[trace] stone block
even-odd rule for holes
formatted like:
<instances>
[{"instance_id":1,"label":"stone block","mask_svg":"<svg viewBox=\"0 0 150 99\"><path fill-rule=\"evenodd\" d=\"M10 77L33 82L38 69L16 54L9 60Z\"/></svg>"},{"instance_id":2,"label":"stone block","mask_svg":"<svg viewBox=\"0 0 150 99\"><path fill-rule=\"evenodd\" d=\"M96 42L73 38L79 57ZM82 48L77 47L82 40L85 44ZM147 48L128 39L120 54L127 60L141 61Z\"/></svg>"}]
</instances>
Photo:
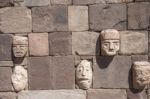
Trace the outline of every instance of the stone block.
<instances>
[{"instance_id":1,"label":"stone block","mask_svg":"<svg viewBox=\"0 0 150 99\"><path fill-rule=\"evenodd\" d=\"M148 61L148 55L132 55L131 58L133 62L136 61Z\"/></svg>"},{"instance_id":2,"label":"stone block","mask_svg":"<svg viewBox=\"0 0 150 99\"><path fill-rule=\"evenodd\" d=\"M49 33L49 50L50 48L49 52L50 50L50 55L68 55L72 54L72 33L68 32L55 32L53 33Z\"/></svg>"},{"instance_id":3,"label":"stone block","mask_svg":"<svg viewBox=\"0 0 150 99\"><path fill-rule=\"evenodd\" d=\"M88 20L88 6L69 6L68 9L68 17L69 31L84 31L89 29Z\"/></svg>"},{"instance_id":4,"label":"stone block","mask_svg":"<svg viewBox=\"0 0 150 99\"><path fill-rule=\"evenodd\" d=\"M120 32L121 36L121 43L120 54L124 54L128 55L135 54L147 54L148 52L148 32L146 31L137 32L135 31L122 31Z\"/></svg>"},{"instance_id":5,"label":"stone block","mask_svg":"<svg viewBox=\"0 0 150 99\"><path fill-rule=\"evenodd\" d=\"M38 6L46 6L50 5L50 0L24 0L24 5L29 7Z\"/></svg>"},{"instance_id":6,"label":"stone block","mask_svg":"<svg viewBox=\"0 0 150 99\"><path fill-rule=\"evenodd\" d=\"M4 35L6 34L0 34L0 61L11 61L12 59L12 50L11 52L12 46L12 36L10 35L6 35L8 34Z\"/></svg>"},{"instance_id":7,"label":"stone block","mask_svg":"<svg viewBox=\"0 0 150 99\"><path fill-rule=\"evenodd\" d=\"M52 88L52 85L50 81L52 78L50 74L50 68L51 70L50 65L50 61L49 57L30 57L29 60L28 70L29 84L29 90L47 90Z\"/></svg>"},{"instance_id":8,"label":"stone block","mask_svg":"<svg viewBox=\"0 0 150 99\"><path fill-rule=\"evenodd\" d=\"M98 43L100 42L99 37L99 33L95 32L90 32L87 31L83 32L73 32L72 35L72 52L73 54L82 55L99 55L100 50L99 47L100 44Z\"/></svg>"},{"instance_id":9,"label":"stone block","mask_svg":"<svg viewBox=\"0 0 150 99\"><path fill-rule=\"evenodd\" d=\"M29 52L31 56L48 56L49 54L49 46L48 37L48 33L32 33L28 35L29 39L29 49L30 51Z\"/></svg>"},{"instance_id":10,"label":"stone block","mask_svg":"<svg viewBox=\"0 0 150 99\"><path fill-rule=\"evenodd\" d=\"M36 7L32 8L32 12L33 24L33 31L36 32L45 32L60 31L67 31L68 29L68 10L67 6L64 6L61 5L57 6L52 6L40 7Z\"/></svg>"},{"instance_id":11,"label":"stone block","mask_svg":"<svg viewBox=\"0 0 150 99\"><path fill-rule=\"evenodd\" d=\"M1 20L0 31L3 33L18 33L31 32L32 28L31 12L30 9L23 7L6 7L8 8L4 8L0 9L0 16Z\"/></svg>"},{"instance_id":12,"label":"stone block","mask_svg":"<svg viewBox=\"0 0 150 99\"><path fill-rule=\"evenodd\" d=\"M93 88L110 88L108 89L115 88L130 88L128 87L132 84L130 80L131 76L130 70L131 68L132 63L131 62L131 57L129 56L121 56L107 57L97 56L95 60L94 58L94 64L93 69L94 67L93 76L94 74L93 79Z\"/></svg>"},{"instance_id":13,"label":"stone block","mask_svg":"<svg viewBox=\"0 0 150 99\"><path fill-rule=\"evenodd\" d=\"M92 4L105 3L105 4L108 3L123 3L132 2L134 0L73 0L73 4L77 5L75 4L79 5L83 5Z\"/></svg>"},{"instance_id":14,"label":"stone block","mask_svg":"<svg viewBox=\"0 0 150 99\"><path fill-rule=\"evenodd\" d=\"M88 97L87 95L87 99L127 99L126 92L126 90L122 89L123 90L119 89L90 89L92 90L88 90L87 93Z\"/></svg>"},{"instance_id":15,"label":"stone block","mask_svg":"<svg viewBox=\"0 0 150 99\"><path fill-rule=\"evenodd\" d=\"M13 60L15 65L27 66L28 62L28 57L23 57L25 58L12 58L15 60Z\"/></svg>"},{"instance_id":16,"label":"stone block","mask_svg":"<svg viewBox=\"0 0 150 99\"><path fill-rule=\"evenodd\" d=\"M150 7L149 9L150 3L146 2L142 2L144 3L129 3L128 6L128 15L127 13L128 17L128 29L147 29L149 25L149 17L150 13L149 15L150 11Z\"/></svg>"},{"instance_id":17,"label":"stone block","mask_svg":"<svg viewBox=\"0 0 150 99\"><path fill-rule=\"evenodd\" d=\"M11 80L12 71L11 67L0 67L0 91L12 91L12 87Z\"/></svg>"},{"instance_id":18,"label":"stone block","mask_svg":"<svg viewBox=\"0 0 150 99\"><path fill-rule=\"evenodd\" d=\"M90 29L94 30L95 31L99 31L105 29L109 29L111 28L119 30L125 30L126 28L127 21L126 14L127 14L126 9L126 4L106 4L108 5L104 4L99 4L95 5L90 5L89 8L89 19Z\"/></svg>"},{"instance_id":19,"label":"stone block","mask_svg":"<svg viewBox=\"0 0 150 99\"><path fill-rule=\"evenodd\" d=\"M146 91L145 90L141 91L140 91L133 89L127 89L127 99L148 99L147 96Z\"/></svg>"},{"instance_id":20,"label":"stone block","mask_svg":"<svg viewBox=\"0 0 150 99\"><path fill-rule=\"evenodd\" d=\"M53 79L54 89L71 89L75 88L75 74L74 61L74 57L70 56L56 56L52 58L53 74Z\"/></svg>"},{"instance_id":21,"label":"stone block","mask_svg":"<svg viewBox=\"0 0 150 99\"><path fill-rule=\"evenodd\" d=\"M19 93L18 98L19 99L86 99L86 92L82 90L48 90L44 91L26 91Z\"/></svg>"},{"instance_id":22,"label":"stone block","mask_svg":"<svg viewBox=\"0 0 150 99\"><path fill-rule=\"evenodd\" d=\"M0 95L0 99L16 99L17 96L16 93L8 92L1 92Z\"/></svg>"},{"instance_id":23,"label":"stone block","mask_svg":"<svg viewBox=\"0 0 150 99\"><path fill-rule=\"evenodd\" d=\"M12 0L0 0L0 7L6 7L14 5L13 4Z\"/></svg>"},{"instance_id":24,"label":"stone block","mask_svg":"<svg viewBox=\"0 0 150 99\"><path fill-rule=\"evenodd\" d=\"M0 61L0 66L5 67L13 67L13 61Z\"/></svg>"},{"instance_id":25,"label":"stone block","mask_svg":"<svg viewBox=\"0 0 150 99\"><path fill-rule=\"evenodd\" d=\"M65 5L72 4L72 0L51 0L51 3L52 5L61 4Z\"/></svg>"}]
</instances>

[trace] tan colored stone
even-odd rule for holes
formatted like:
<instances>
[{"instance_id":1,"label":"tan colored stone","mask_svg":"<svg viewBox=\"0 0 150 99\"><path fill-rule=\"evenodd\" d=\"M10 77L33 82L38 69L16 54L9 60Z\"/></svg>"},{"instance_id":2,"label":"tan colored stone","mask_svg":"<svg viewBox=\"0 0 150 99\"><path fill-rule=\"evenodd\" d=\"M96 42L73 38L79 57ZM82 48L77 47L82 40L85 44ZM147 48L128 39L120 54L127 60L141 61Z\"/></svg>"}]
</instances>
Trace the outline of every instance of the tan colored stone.
<instances>
[{"instance_id":1,"label":"tan colored stone","mask_svg":"<svg viewBox=\"0 0 150 99\"><path fill-rule=\"evenodd\" d=\"M72 0L51 0L52 5L61 4L71 4L72 2Z\"/></svg>"}]
</instances>

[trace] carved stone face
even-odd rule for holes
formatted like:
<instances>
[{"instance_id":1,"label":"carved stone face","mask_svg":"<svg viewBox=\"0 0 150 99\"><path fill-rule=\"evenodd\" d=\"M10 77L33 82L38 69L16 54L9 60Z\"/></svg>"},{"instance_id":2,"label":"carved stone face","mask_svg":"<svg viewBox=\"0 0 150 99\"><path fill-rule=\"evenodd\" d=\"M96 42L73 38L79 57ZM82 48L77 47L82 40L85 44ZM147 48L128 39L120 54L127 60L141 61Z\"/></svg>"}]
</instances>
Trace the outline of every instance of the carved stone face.
<instances>
[{"instance_id":1,"label":"carved stone face","mask_svg":"<svg viewBox=\"0 0 150 99\"><path fill-rule=\"evenodd\" d=\"M145 87L145 86L150 84L150 63L143 61L139 61L141 62L134 62L133 67L133 85L135 89L139 89Z\"/></svg>"},{"instance_id":2,"label":"carved stone face","mask_svg":"<svg viewBox=\"0 0 150 99\"><path fill-rule=\"evenodd\" d=\"M93 77L92 70L92 66L91 68L92 63L91 62L86 60L82 60L80 64L77 66L76 71L76 80L78 86L80 87L78 88L85 89L91 88L90 87L92 83L92 75Z\"/></svg>"},{"instance_id":3,"label":"carved stone face","mask_svg":"<svg viewBox=\"0 0 150 99\"><path fill-rule=\"evenodd\" d=\"M27 70L23 68L25 67L20 66L15 66L15 67L13 71L12 77L12 81L14 88L17 92L22 90L26 88L25 87L27 86L27 80L28 82L27 75Z\"/></svg>"},{"instance_id":4,"label":"carved stone face","mask_svg":"<svg viewBox=\"0 0 150 99\"><path fill-rule=\"evenodd\" d=\"M28 42L27 37L22 37L16 36L14 37L13 46L13 52L15 57L23 57L27 54L28 46Z\"/></svg>"},{"instance_id":5,"label":"carved stone face","mask_svg":"<svg viewBox=\"0 0 150 99\"><path fill-rule=\"evenodd\" d=\"M116 55L120 48L120 36L118 31L117 30L109 29L107 30L105 30L101 32L101 49L102 55L107 56L112 56Z\"/></svg>"}]
</instances>

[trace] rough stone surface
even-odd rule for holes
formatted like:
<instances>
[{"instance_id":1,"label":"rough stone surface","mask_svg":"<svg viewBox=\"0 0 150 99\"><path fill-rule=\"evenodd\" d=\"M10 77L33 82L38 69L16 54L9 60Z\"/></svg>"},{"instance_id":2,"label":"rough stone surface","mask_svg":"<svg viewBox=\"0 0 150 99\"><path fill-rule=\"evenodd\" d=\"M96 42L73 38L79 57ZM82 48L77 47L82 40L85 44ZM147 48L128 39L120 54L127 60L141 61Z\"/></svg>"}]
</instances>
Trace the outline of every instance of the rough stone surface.
<instances>
[{"instance_id":1,"label":"rough stone surface","mask_svg":"<svg viewBox=\"0 0 150 99\"><path fill-rule=\"evenodd\" d=\"M130 71L132 63L131 65L131 57L129 56L121 56L109 57L105 57L97 56L95 60L94 58L94 67L92 68L94 68L93 72L94 70L93 86L95 88L111 88L109 89L114 88L129 88L129 87L131 83L129 78L131 77Z\"/></svg>"},{"instance_id":2,"label":"rough stone surface","mask_svg":"<svg viewBox=\"0 0 150 99\"><path fill-rule=\"evenodd\" d=\"M28 8L22 7L6 7L8 8L4 8L0 9L0 16L1 20L0 31L3 33L16 33L27 32L31 32L32 28L31 12Z\"/></svg>"},{"instance_id":3,"label":"rough stone surface","mask_svg":"<svg viewBox=\"0 0 150 99\"><path fill-rule=\"evenodd\" d=\"M88 90L87 94L87 96L88 94L87 99L127 99L126 92L126 90L121 89L123 90L119 89L90 89L92 90Z\"/></svg>"},{"instance_id":4,"label":"rough stone surface","mask_svg":"<svg viewBox=\"0 0 150 99\"><path fill-rule=\"evenodd\" d=\"M48 57L49 53L49 48L48 37L48 33L32 33L28 35L29 37L29 48L30 52L29 52L31 56L46 56L47 55Z\"/></svg>"},{"instance_id":5,"label":"rough stone surface","mask_svg":"<svg viewBox=\"0 0 150 99\"><path fill-rule=\"evenodd\" d=\"M23 57L25 58L14 58L14 60L13 60L15 65L27 66L28 61L28 57Z\"/></svg>"},{"instance_id":6,"label":"rough stone surface","mask_svg":"<svg viewBox=\"0 0 150 99\"><path fill-rule=\"evenodd\" d=\"M133 75L133 85L135 89L142 89L148 85L149 85L150 81L150 63L149 63L145 61L137 61L133 63L132 71Z\"/></svg>"},{"instance_id":7,"label":"rough stone surface","mask_svg":"<svg viewBox=\"0 0 150 99\"><path fill-rule=\"evenodd\" d=\"M3 7L12 6L13 4L12 0L0 0L0 7Z\"/></svg>"},{"instance_id":8,"label":"rough stone surface","mask_svg":"<svg viewBox=\"0 0 150 99\"><path fill-rule=\"evenodd\" d=\"M132 55L131 60L132 58L133 63L135 61L148 61L148 55Z\"/></svg>"},{"instance_id":9,"label":"rough stone surface","mask_svg":"<svg viewBox=\"0 0 150 99\"><path fill-rule=\"evenodd\" d=\"M15 93L7 92L1 92L0 95L0 99L16 99L17 95Z\"/></svg>"},{"instance_id":10,"label":"rough stone surface","mask_svg":"<svg viewBox=\"0 0 150 99\"><path fill-rule=\"evenodd\" d=\"M99 38L99 33L95 32L90 32L86 31L84 32L73 32L72 35L72 52L73 54L82 55L99 55L99 44L100 46L99 41L100 43Z\"/></svg>"},{"instance_id":11,"label":"rough stone surface","mask_svg":"<svg viewBox=\"0 0 150 99\"><path fill-rule=\"evenodd\" d=\"M140 91L133 89L127 89L127 99L148 99L147 96L146 91L145 90L141 91Z\"/></svg>"},{"instance_id":12,"label":"rough stone surface","mask_svg":"<svg viewBox=\"0 0 150 99\"><path fill-rule=\"evenodd\" d=\"M52 86L50 80L52 79L50 73L50 69L51 69L49 65L50 65L50 62L49 57L30 57L29 60L28 70L29 84L29 90L46 90L52 88Z\"/></svg>"},{"instance_id":13,"label":"rough stone surface","mask_svg":"<svg viewBox=\"0 0 150 99\"><path fill-rule=\"evenodd\" d=\"M68 9L68 17L69 31L84 31L89 29L88 18L88 6L69 6Z\"/></svg>"},{"instance_id":14,"label":"rough stone surface","mask_svg":"<svg viewBox=\"0 0 150 99\"><path fill-rule=\"evenodd\" d=\"M50 0L24 0L24 5L27 6L31 7L36 6L46 6L50 5Z\"/></svg>"},{"instance_id":15,"label":"rough stone surface","mask_svg":"<svg viewBox=\"0 0 150 99\"><path fill-rule=\"evenodd\" d=\"M111 28L119 30L125 30L126 28L126 19L127 21L126 14L127 14L126 9L126 5L124 4L106 4L108 5L104 4L99 4L95 5L90 5L89 10L89 19L90 29L97 31L105 29L109 29Z\"/></svg>"},{"instance_id":16,"label":"rough stone surface","mask_svg":"<svg viewBox=\"0 0 150 99\"><path fill-rule=\"evenodd\" d=\"M12 73L12 69L9 67L0 67L0 91L12 91L11 77Z\"/></svg>"},{"instance_id":17,"label":"rough stone surface","mask_svg":"<svg viewBox=\"0 0 150 99\"><path fill-rule=\"evenodd\" d=\"M59 5L60 6L54 6L40 7L36 7L32 8L32 13L33 11L32 15L33 21L33 31L36 32L44 32L59 31L67 31L68 29L68 11L67 6L63 6Z\"/></svg>"},{"instance_id":18,"label":"rough stone surface","mask_svg":"<svg viewBox=\"0 0 150 99\"><path fill-rule=\"evenodd\" d=\"M75 88L75 74L74 61L74 57L70 56L56 56L52 58L53 74L54 89L71 89Z\"/></svg>"},{"instance_id":19,"label":"rough stone surface","mask_svg":"<svg viewBox=\"0 0 150 99\"><path fill-rule=\"evenodd\" d=\"M0 61L0 66L7 67L12 67L13 66L13 62L11 61Z\"/></svg>"},{"instance_id":20,"label":"rough stone surface","mask_svg":"<svg viewBox=\"0 0 150 99\"><path fill-rule=\"evenodd\" d=\"M50 48L49 52L50 50L50 55L68 55L72 54L72 34L69 32L53 32L55 33L50 33L49 36L49 50Z\"/></svg>"},{"instance_id":21,"label":"rough stone surface","mask_svg":"<svg viewBox=\"0 0 150 99\"><path fill-rule=\"evenodd\" d=\"M12 36L10 35L6 35L8 34L4 35L6 34L0 34L0 61L11 61L12 59L12 54L11 50L12 46Z\"/></svg>"},{"instance_id":22,"label":"rough stone surface","mask_svg":"<svg viewBox=\"0 0 150 99\"><path fill-rule=\"evenodd\" d=\"M134 54L144 54L148 53L148 32L144 31L139 32L131 31L122 31L121 33L120 31L121 37L121 45L120 54L125 54L129 55Z\"/></svg>"},{"instance_id":23,"label":"rough stone surface","mask_svg":"<svg viewBox=\"0 0 150 99\"><path fill-rule=\"evenodd\" d=\"M72 2L72 0L51 0L52 5L58 4L62 4L66 5L67 4L71 4Z\"/></svg>"},{"instance_id":24,"label":"rough stone surface","mask_svg":"<svg viewBox=\"0 0 150 99\"><path fill-rule=\"evenodd\" d=\"M144 29L148 28L149 24L149 17L150 13L149 15L150 11L150 8L149 10L150 3L146 2L142 2L144 3L129 3L128 6L128 29Z\"/></svg>"},{"instance_id":25,"label":"rough stone surface","mask_svg":"<svg viewBox=\"0 0 150 99\"><path fill-rule=\"evenodd\" d=\"M104 3L121 3L128 2L132 2L134 0L73 0L73 4L77 4L84 5L91 4Z\"/></svg>"},{"instance_id":26,"label":"rough stone surface","mask_svg":"<svg viewBox=\"0 0 150 99\"><path fill-rule=\"evenodd\" d=\"M18 98L19 99L86 99L86 92L82 90L49 90L45 91L28 91L19 93Z\"/></svg>"}]
</instances>

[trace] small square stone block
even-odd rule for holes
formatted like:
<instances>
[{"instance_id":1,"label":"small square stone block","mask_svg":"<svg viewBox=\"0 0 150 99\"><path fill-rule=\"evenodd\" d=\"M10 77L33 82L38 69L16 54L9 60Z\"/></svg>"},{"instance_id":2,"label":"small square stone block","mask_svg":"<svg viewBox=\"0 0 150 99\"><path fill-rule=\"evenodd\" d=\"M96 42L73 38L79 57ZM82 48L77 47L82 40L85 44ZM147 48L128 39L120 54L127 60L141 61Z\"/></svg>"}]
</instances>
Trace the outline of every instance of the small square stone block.
<instances>
[{"instance_id":1,"label":"small square stone block","mask_svg":"<svg viewBox=\"0 0 150 99\"><path fill-rule=\"evenodd\" d=\"M100 43L99 37L99 33L95 32L92 32L86 31L84 32L73 32L72 35L72 52L75 56L75 54L78 55L99 55L100 50L99 47L100 46L99 41Z\"/></svg>"},{"instance_id":2,"label":"small square stone block","mask_svg":"<svg viewBox=\"0 0 150 99\"><path fill-rule=\"evenodd\" d=\"M50 68L51 70L50 65L50 61L49 57L30 57L29 60L28 70L29 80L29 90L47 90L52 88L52 85L50 81L51 81L52 77L51 76L53 75L50 75Z\"/></svg>"},{"instance_id":3,"label":"small square stone block","mask_svg":"<svg viewBox=\"0 0 150 99\"><path fill-rule=\"evenodd\" d=\"M48 33L32 33L28 35L29 39L29 49L30 51L29 52L31 56L48 56L49 54L49 46L48 37Z\"/></svg>"},{"instance_id":4,"label":"small square stone block","mask_svg":"<svg viewBox=\"0 0 150 99\"><path fill-rule=\"evenodd\" d=\"M96 5L90 5L89 8L89 19L90 29L94 30L95 31L100 31L104 29L108 29L113 28L119 30L126 30L127 19L126 14L127 14L126 9L126 4L106 4L108 5L104 4L98 4Z\"/></svg>"},{"instance_id":5,"label":"small square stone block","mask_svg":"<svg viewBox=\"0 0 150 99\"><path fill-rule=\"evenodd\" d=\"M1 21L0 30L2 33L20 33L31 32L32 29L31 10L25 7L6 7L8 8L4 8L0 9L0 17Z\"/></svg>"},{"instance_id":6,"label":"small square stone block","mask_svg":"<svg viewBox=\"0 0 150 99\"><path fill-rule=\"evenodd\" d=\"M148 52L148 32L146 31L139 31L141 32L135 31L120 31L121 37L121 45L120 52L118 53L127 55L138 54L147 54Z\"/></svg>"},{"instance_id":7,"label":"small square stone block","mask_svg":"<svg viewBox=\"0 0 150 99\"><path fill-rule=\"evenodd\" d=\"M72 33L68 32L55 32L53 33L49 33L49 50L50 48L49 52L50 50L50 55L71 55L72 53Z\"/></svg>"},{"instance_id":8,"label":"small square stone block","mask_svg":"<svg viewBox=\"0 0 150 99\"><path fill-rule=\"evenodd\" d=\"M12 87L13 88L11 83L11 79L12 71L11 67L0 67L0 91L4 91L2 92L7 91L12 91Z\"/></svg>"},{"instance_id":9,"label":"small square stone block","mask_svg":"<svg viewBox=\"0 0 150 99\"><path fill-rule=\"evenodd\" d=\"M116 56L112 57L102 56L98 56L94 59L93 68L94 68L93 73L93 88L110 88L108 89L115 88L129 88L129 84L130 85L132 84L130 79L128 78L131 78L131 74L130 71L132 63L131 62L131 57L129 56Z\"/></svg>"},{"instance_id":10,"label":"small square stone block","mask_svg":"<svg viewBox=\"0 0 150 99\"><path fill-rule=\"evenodd\" d=\"M17 96L16 93L8 92L1 92L0 95L0 99L16 99Z\"/></svg>"},{"instance_id":11,"label":"small square stone block","mask_svg":"<svg viewBox=\"0 0 150 99\"><path fill-rule=\"evenodd\" d=\"M56 57L52 57L53 74L53 79L54 89L71 89L75 88L75 74L74 61L74 57L72 56L54 56Z\"/></svg>"},{"instance_id":12,"label":"small square stone block","mask_svg":"<svg viewBox=\"0 0 150 99\"><path fill-rule=\"evenodd\" d=\"M51 4L53 5L62 4L63 5L67 5L72 3L72 0L51 0Z\"/></svg>"},{"instance_id":13,"label":"small square stone block","mask_svg":"<svg viewBox=\"0 0 150 99\"><path fill-rule=\"evenodd\" d=\"M88 20L88 6L69 6L68 9L68 15L69 21L68 19L69 25L69 31L84 31L89 29Z\"/></svg>"},{"instance_id":14,"label":"small square stone block","mask_svg":"<svg viewBox=\"0 0 150 99\"><path fill-rule=\"evenodd\" d=\"M143 2L137 3L139 2L135 3L129 3L128 6L128 15L127 13L128 17L128 29L147 29L149 25L149 21L150 13L149 15L150 11L150 3L148 2Z\"/></svg>"},{"instance_id":15,"label":"small square stone block","mask_svg":"<svg viewBox=\"0 0 150 99\"><path fill-rule=\"evenodd\" d=\"M68 31L68 10L67 6L60 5L58 6L50 6L40 7L36 7L32 8L32 12L33 24L33 31L36 32L45 32L60 31Z\"/></svg>"},{"instance_id":16,"label":"small square stone block","mask_svg":"<svg viewBox=\"0 0 150 99\"><path fill-rule=\"evenodd\" d=\"M122 89L123 90L119 89L90 89L92 90L88 90L87 93L87 99L127 99L126 92L126 90Z\"/></svg>"},{"instance_id":17,"label":"small square stone block","mask_svg":"<svg viewBox=\"0 0 150 99\"><path fill-rule=\"evenodd\" d=\"M0 34L0 61L11 61L12 59L12 36L7 34Z\"/></svg>"}]
</instances>

